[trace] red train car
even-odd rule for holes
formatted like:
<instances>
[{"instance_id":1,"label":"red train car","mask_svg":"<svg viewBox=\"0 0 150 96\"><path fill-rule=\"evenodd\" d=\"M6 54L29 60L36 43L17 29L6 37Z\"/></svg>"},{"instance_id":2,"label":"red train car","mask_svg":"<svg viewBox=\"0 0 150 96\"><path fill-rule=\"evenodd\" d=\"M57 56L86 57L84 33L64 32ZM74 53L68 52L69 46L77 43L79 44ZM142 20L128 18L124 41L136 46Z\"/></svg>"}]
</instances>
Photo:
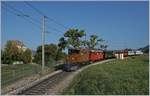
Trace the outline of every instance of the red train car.
<instances>
[{"instance_id":1,"label":"red train car","mask_svg":"<svg viewBox=\"0 0 150 96\"><path fill-rule=\"evenodd\" d=\"M89 56L89 60L93 62L103 60L104 58L104 52L99 50L90 50Z\"/></svg>"}]
</instances>

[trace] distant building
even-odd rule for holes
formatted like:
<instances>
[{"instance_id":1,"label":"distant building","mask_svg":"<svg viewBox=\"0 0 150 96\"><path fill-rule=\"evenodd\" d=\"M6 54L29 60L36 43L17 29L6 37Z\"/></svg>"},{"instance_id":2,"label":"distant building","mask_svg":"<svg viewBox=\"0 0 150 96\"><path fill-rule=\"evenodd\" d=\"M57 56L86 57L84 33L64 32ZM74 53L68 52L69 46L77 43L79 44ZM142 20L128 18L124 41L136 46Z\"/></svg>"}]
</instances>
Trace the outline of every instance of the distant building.
<instances>
[{"instance_id":1,"label":"distant building","mask_svg":"<svg viewBox=\"0 0 150 96\"><path fill-rule=\"evenodd\" d=\"M27 50L27 48L21 41L17 40L11 40L12 42L17 48L22 50L25 51Z\"/></svg>"}]
</instances>

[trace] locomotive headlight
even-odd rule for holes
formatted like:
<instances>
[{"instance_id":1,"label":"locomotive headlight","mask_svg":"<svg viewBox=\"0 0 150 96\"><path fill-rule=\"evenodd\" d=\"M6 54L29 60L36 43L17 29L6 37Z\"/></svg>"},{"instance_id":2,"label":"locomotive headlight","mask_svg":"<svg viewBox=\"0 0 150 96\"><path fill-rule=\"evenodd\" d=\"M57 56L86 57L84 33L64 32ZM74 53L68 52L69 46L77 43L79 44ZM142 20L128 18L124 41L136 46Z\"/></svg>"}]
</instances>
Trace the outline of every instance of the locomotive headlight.
<instances>
[{"instance_id":1,"label":"locomotive headlight","mask_svg":"<svg viewBox=\"0 0 150 96\"><path fill-rule=\"evenodd\" d=\"M72 61L73 60L76 58L72 57Z\"/></svg>"}]
</instances>

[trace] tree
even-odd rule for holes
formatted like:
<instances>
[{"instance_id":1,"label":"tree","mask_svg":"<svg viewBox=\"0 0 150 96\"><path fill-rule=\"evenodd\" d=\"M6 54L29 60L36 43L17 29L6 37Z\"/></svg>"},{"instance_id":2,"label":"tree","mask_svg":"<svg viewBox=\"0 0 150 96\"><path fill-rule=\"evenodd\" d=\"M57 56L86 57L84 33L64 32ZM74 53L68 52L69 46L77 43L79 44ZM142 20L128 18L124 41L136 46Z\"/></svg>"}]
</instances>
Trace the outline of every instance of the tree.
<instances>
[{"instance_id":1,"label":"tree","mask_svg":"<svg viewBox=\"0 0 150 96\"><path fill-rule=\"evenodd\" d=\"M123 50L127 51L132 51L134 49L130 48L127 48Z\"/></svg>"},{"instance_id":2,"label":"tree","mask_svg":"<svg viewBox=\"0 0 150 96\"><path fill-rule=\"evenodd\" d=\"M59 40L58 46L60 51L64 50L67 46L68 44L64 37L61 37Z\"/></svg>"},{"instance_id":3,"label":"tree","mask_svg":"<svg viewBox=\"0 0 150 96\"><path fill-rule=\"evenodd\" d=\"M45 56L45 63L47 63L51 62L51 58L52 60L55 56L57 48L57 46L53 44L49 44L51 45L44 45L44 49L45 53L44 52ZM42 46L38 46L35 56L35 60L33 60L37 63L41 64L42 62L41 63L42 59Z\"/></svg>"},{"instance_id":4,"label":"tree","mask_svg":"<svg viewBox=\"0 0 150 96\"><path fill-rule=\"evenodd\" d=\"M15 61L20 61L22 59L21 56L21 55L23 51L18 49L17 45L19 44L17 43L21 43L22 45L22 42L15 40L17 41L13 40L8 40L5 46L4 52L3 53L3 57L2 55L3 59L3 63L10 64L11 64Z\"/></svg>"},{"instance_id":5,"label":"tree","mask_svg":"<svg viewBox=\"0 0 150 96\"><path fill-rule=\"evenodd\" d=\"M67 47L79 48L81 46L81 42L80 38L82 38L85 34L84 30L73 29L69 29L66 33L65 31L64 38L65 36L67 38L66 42L67 40L68 46Z\"/></svg>"},{"instance_id":6,"label":"tree","mask_svg":"<svg viewBox=\"0 0 150 96\"><path fill-rule=\"evenodd\" d=\"M108 46L109 45L107 45L103 44L105 45L100 45L100 47L102 50L106 50Z\"/></svg>"},{"instance_id":7,"label":"tree","mask_svg":"<svg viewBox=\"0 0 150 96\"><path fill-rule=\"evenodd\" d=\"M145 53L149 53L149 45L146 46L138 49L141 50Z\"/></svg>"},{"instance_id":8,"label":"tree","mask_svg":"<svg viewBox=\"0 0 150 96\"><path fill-rule=\"evenodd\" d=\"M63 54L62 51L63 50L67 47L68 43L67 45L67 42L64 37L61 37L59 40L58 46L58 50L57 51L55 60L57 61L59 56L60 58L62 55L62 58L65 58L63 56L65 56L61 54Z\"/></svg>"},{"instance_id":9,"label":"tree","mask_svg":"<svg viewBox=\"0 0 150 96\"><path fill-rule=\"evenodd\" d=\"M57 60L59 60L63 59L63 55L62 57L63 53L60 51L58 51L58 46L54 44L48 44L44 45L45 54L44 52L45 56L45 64L51 64L55 59L56 61L56 56L58 53ZM41 64L42 62L41 63L42 59L42 46L38 46L36 53L34 57L35 57L34 62L37 62L35 63Z\"/></svg>"},{"instance_id":10,"label":"tree","mask_svg":"<svg viewBox=\"0 0 150 96\"><path fill-rule=\"evenodd\" d=\"M32 53L30 49L26 49L24 50L25 45L23 44L24 43L18 40L8 40L5 46L4 53L3 51L2 58L3 62L1 63L9 64L13 64L13 62L17 61L21 61L25 63L30 63L32 58L31 55L32 57Z\"/></svg>"},{"instance_id":11,"label":"tree","mask_svg":"<svg viewBox=\"0 0 150 96\"><path fill-rule=\"evenodd\" d=\"M93 49L101 42L103 42L103 39L100 38L100 40L97 35L91 35L89 40L86 41L87 45L89 49Z\"/></svg>"},{"instance_id":12,"label":"tree","mask_svg":"<svg viewBox=\"0 0 150 96\"><path fill-rule=\"evenodd\" d=\"M22 59L25 64L30 63L31 63L32 57L32 53L30 49L26 49L24 53L23 51L22 58Z\"/></svg>"},{"instance_id":13,"label":"tree","mask_svg":"<svg viewBox=\"0 0 150 96\"><path fill-rule=\"evenodd\" d=\"M5 51L1 50L1 61L2 65L4 61L4 52Z\"/></svg>"}]
</instances>

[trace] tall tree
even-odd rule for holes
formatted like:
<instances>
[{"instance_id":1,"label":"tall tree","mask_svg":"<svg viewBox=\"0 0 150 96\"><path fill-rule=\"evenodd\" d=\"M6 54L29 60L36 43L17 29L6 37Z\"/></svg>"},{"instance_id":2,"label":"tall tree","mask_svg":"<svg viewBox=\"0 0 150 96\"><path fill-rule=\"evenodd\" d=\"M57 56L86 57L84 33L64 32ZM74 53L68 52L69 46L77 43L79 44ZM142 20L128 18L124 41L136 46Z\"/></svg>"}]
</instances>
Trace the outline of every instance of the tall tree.
<instances>
[{"instance_id":1,"label":"tall tree","mask_svg":"<svg viewBox=\"0 0 150 96\"><path fill-rule=\"evenodd\" d=\"M25 64L30 63L31 63L32 57L32 53L30 49L26 49L23 53L23 54L22 58Z\"/></svg>"},{"instance_id":2,"label":"tall tree","mask_svg":"<svg viewBox=\"0 0 150 96\"><path fill-rule=\"evenodd\" d=\"M84 30L73 29L69 29L66 33L65 31L64 37L68 38L66 40L68 44L68 47L79 48L81 46L81 42L80 38L82 38L85 34Z\"/></svg>"},{"instance_id":3,"label":"tall tree","mask_svg":"<svg viewBox=\"0 0 150 96\"><path fill-rule=\"evenodd\" d=\"M106 50L108 46L109 45L102 44L104 45L100 45L100 47L102 50Z\"/></svg>"},{"instance_id":4,"label":"tall tree","mask_svg":"<svg viewBox=\"0 0 150 96\"><path fill-rule=\"evenodd\" d=\"M58 46L60 51L64 50L67 46L68 44L64 37L61 37L59 40Z\"/></svg>"},{"instance_id":5,"label":"tall tree","mask_svg":"<svg viewBox=\"0 0 150 96\"><path fill-rule=\"evenodd\" d=\"M10 64L11 64L15 61L20 61L23 59L21 57L23 56L21 55L23 51L18 48L17 46L19 43L17 42L20 42L22 44L21 42L17 40L18 41L12 40L8 40L5 46L5 48L3 54L3 63Z\"/></svg>"},{"instance_id":6,"label":"tall tree","mask_svg":"<svg viewBox=\"0 0 150 96\"><path fill-rule=\"evenodd\" d=\"M63 58L62 54L63 56L63 53L59 51L56 50L58 50L58 46L54 44L46 44L48 45L44 45L45 51L45 62L47 65L52 64L53 61L56 60L56 56L58 52L57 60L61 60ZM35 57L34 62L38 63L39 64L43 63L41 62L42 58L42 46L38 46L36 53L34 57Z\"/></svg>"},{"instance_id":7,"label":"tall tree","mask_svg":"<svg viewBox=\"0 0 150 96\"><path fill-rule=\"evenodd\" d=\"M87 45L89 49L93 49L98 45L99 45L100 42L103 42L103 39L100 38L100 40L97 35L91 35L89 40L87 40Z\"/></svg>"},{"instance_id":8,"label":"tall tree","mask_svg":"<svg viewBox=\"0 0 150 96\"><path fill-rule=\"evenodd\" d=\"M62 54L62 50L64 50L67 46L68 45L67 42L64 37L61 37L59 40L58 46L58 50L57 51L55 60L57 61L59 56L59 54L61 57L62 56L64 55L61 55L60 54Z\"/></svg>"}]
</instances>

